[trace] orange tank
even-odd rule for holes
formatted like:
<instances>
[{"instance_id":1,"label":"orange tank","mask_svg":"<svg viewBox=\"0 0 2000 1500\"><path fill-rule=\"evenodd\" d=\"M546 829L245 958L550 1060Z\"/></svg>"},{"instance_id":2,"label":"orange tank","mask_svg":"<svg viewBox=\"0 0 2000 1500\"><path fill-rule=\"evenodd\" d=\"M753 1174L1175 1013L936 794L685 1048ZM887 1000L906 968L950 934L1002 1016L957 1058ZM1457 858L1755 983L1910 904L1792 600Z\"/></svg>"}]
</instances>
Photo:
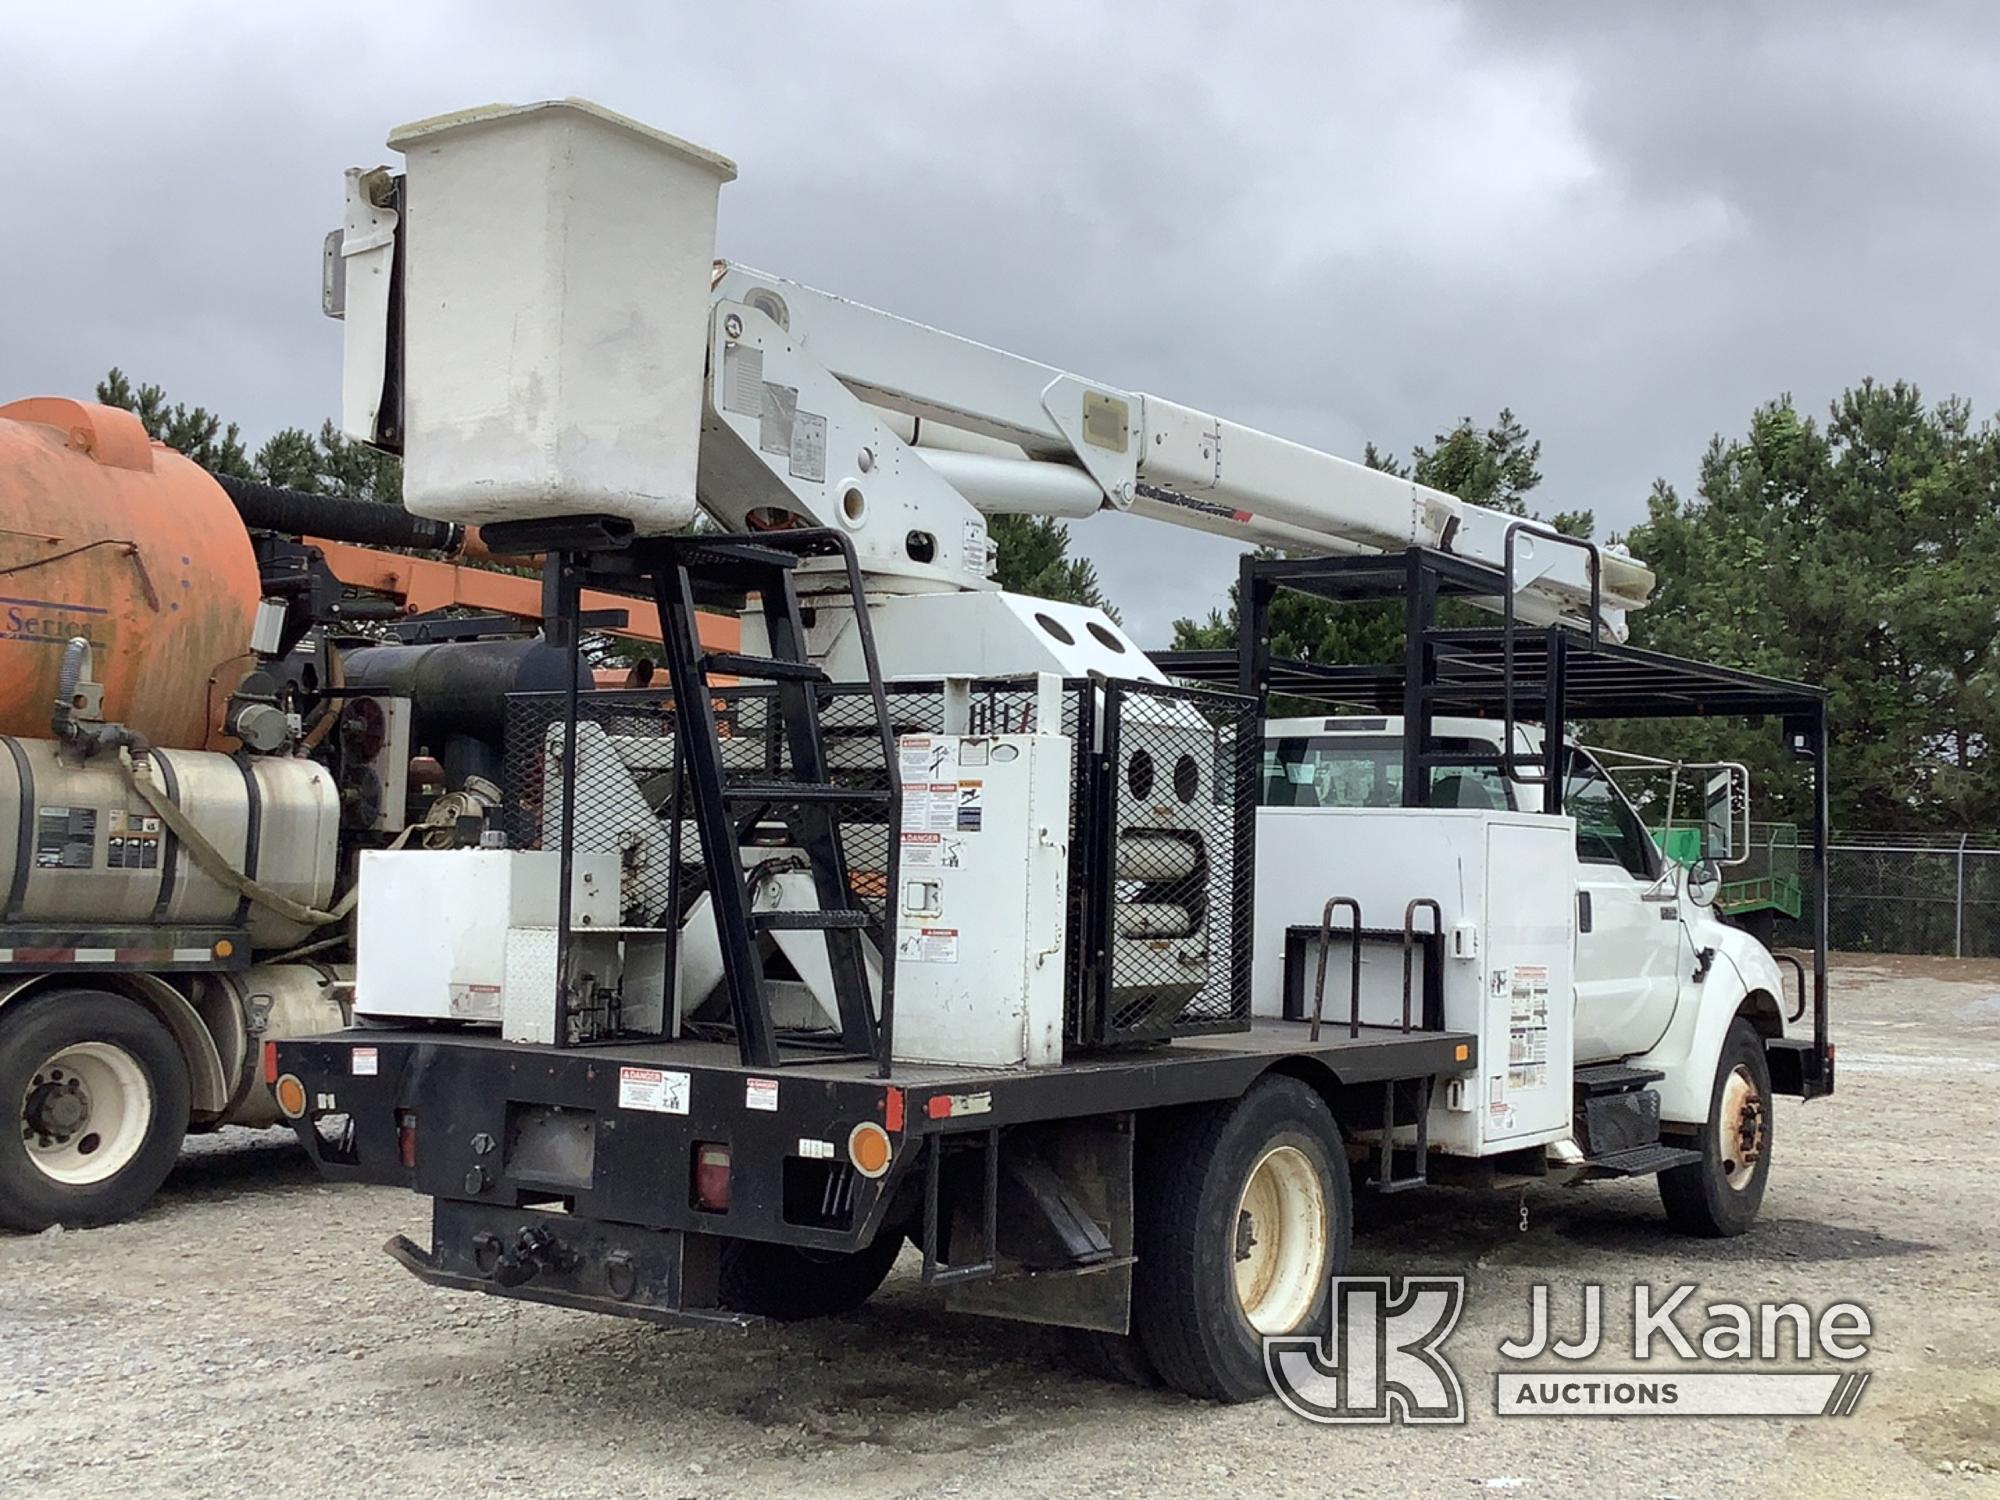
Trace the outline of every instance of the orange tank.
<instances>
[{"instance_id":1,"label":"orange tank","mask_svg":"<svg viewBox=\"0 0 2000 1500\"><path fill-rule=\"evenodd\" d=\"M161 746L192 749L233 747L220 728L227 699L250 665L250 637L261 588L253 547L230 499L199 466L148 437L137 416L119 409L61 398L32 398L0 407L0 734L48 738L64 643L81 634L93 644L93 676L103 687L103 717L133 728Z\"/></svg>"}]
</instances>

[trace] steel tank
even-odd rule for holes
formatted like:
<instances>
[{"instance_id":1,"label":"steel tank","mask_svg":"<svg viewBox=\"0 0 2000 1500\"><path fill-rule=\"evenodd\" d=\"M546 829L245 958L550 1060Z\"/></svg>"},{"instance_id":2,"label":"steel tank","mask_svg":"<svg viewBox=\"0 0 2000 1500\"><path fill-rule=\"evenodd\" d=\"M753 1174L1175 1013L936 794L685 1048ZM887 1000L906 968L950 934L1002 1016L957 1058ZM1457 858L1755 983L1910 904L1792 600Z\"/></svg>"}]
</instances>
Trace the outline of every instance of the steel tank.
<instances>
[{"instance_id":1,"label":"steel tank","mask_svg":"<svg viewBox=\"0 0 2000 1500\"><path fill-rule=\"evenodd\" d=\"M219 728L225 703L250 663L250 635L261 589L251 542L228 496L198 465L150 439L135 414L63 398L35 398L0 406L0 734L47 735L64 644L78 635L92 642L94 678L104 686L102 715L169 747L220 748L230 744Z\"/></svg>"},{"instance_id":2,"label":"steel tank","mask_svg":"<svg viewBox=\"0 0 2000 1500\"><path fill-rule=\"evenodd\" d=\"M0 736L0 889L9 919L32 923L212 925L235 921L243 898L210 876L130 788L115 760L106 755L78 765L52 741ZM167 793L233 868L292 900L320 908L331 895L338 863L339 798L332 774L315 761L286 757L235 758L214 752L154 750L152 758ZM243 919L255 950L295 944L312 930L251 902Z\"/></svg>"}]
</instances>

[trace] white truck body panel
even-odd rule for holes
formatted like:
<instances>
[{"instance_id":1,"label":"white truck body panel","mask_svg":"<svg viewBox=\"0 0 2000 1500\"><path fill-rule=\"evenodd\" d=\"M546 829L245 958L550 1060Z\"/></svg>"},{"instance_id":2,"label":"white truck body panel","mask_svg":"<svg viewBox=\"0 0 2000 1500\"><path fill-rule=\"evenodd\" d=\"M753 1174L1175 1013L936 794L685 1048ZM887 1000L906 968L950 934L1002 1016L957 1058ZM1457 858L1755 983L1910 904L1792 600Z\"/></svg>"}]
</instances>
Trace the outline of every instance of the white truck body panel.
<instances>
[{"instance_id":1,"label":"white truck body panel","mask_svg":"<svg viewBox=\"0 0 2000 1500\"><path fill-rule=\"evenodd\" d=\"M1567 1138L1571 1129L1571 1010L1575 864L1573 824L1567 818L1503 811L1378 808L1322 809L1276 807L1259 809L1255 932L1252 977L1253 1013L1282 1016L1287 928L1318 927L1327 897L1346 894L1360 901L1366 929L1400 934L1407 902L1421 897L1438 901L1447 938L1442 980L1445 1027L1477 1034L1481 1071L1471 1091L1440 1091L1431 1116L1431 1141L1447 1152L1477 1156ZM1398 936L1364 943L1360 1015L1366 1025L1401 1026L1403 950ZM1350 1010L1348 950L1338 931L1347 919L1338 913L1325 986L1325 1025L1346 1026ZM1421 1025L1421 957L1414 981L1413 1025ZM1309 967L1303 990L1310 1009L1314 977ZM1317 937L1308 946L1308 966L1317 956Z\"/></svg>"},{"instance_id":2,"label":"white truck body panel","mask_svg":"<svg viewBox=\"0 0 2000 1500\"><path fill-rule=\"evenodd\" d=\"M547 932L551 954L557 921L561 855L555 851L455 850L363 851L359 863L360 897L357 908L355 1010L371 1018L499 1023L510 963L518 972L529 959L530 939L510 938L510 933ZM619 917L619 866L616 854L574 854L571 929L616 929ZM553 990L543 997L553 1017Z\"/></svg>"},{"instance_id":3,"label":"white truck body panel","mask_svg":"<svg viewBox=\"0 0 2000 1500\"><path fill-rule=\"evenodd\" d=\"M900 1061L1034 1068L1062 1061L1071 754L1067 736L1034 734L985 737L946 735L907 736L898 742L905 797L896 920L894 1056Z\"/></svg>"}]
</instances>

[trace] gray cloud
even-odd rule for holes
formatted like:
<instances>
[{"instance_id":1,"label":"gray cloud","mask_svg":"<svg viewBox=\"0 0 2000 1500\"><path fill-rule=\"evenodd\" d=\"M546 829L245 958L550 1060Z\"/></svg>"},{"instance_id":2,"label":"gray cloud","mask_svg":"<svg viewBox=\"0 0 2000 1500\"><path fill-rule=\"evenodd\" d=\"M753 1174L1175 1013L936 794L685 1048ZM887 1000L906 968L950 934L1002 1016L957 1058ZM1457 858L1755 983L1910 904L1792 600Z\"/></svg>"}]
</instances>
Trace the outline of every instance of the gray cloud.
<instances>
[{"instance_id":1,"label":"gray cloud","mask_svg":"<svg viewBox=\"0 0 2000 1500\"><path fill-rule=\"evenodd\" d=\"M10 165L8 233L0 238L0 393L84 392L111 362L238 418L253 437L334 411L339 340L316 310L318 236L336 220L341 168L388 157L380 142L393 123L487 99L583 94L733 155L742 176L724 195L722 253L1131 388L1152 390L1351 455L1369 438L1400 451L1457 417L1511 404L1545 441L1545 507L1592 506L1611 528L1632 523L1655 474L1686 482L1709 433L1739 429L1753 403L1787 389L1814 406L1863 375L1902 376L1991 405L1996 340L1992 161L2000 158L2000 58L1985 7L1884 8L1489 4L1313 5L660 6L140 7L16 15L0 127ZM1120 517L1076 528L1142 640L1219 600L1233 572L1230 547Z\"/></svg>"}]
</instances>

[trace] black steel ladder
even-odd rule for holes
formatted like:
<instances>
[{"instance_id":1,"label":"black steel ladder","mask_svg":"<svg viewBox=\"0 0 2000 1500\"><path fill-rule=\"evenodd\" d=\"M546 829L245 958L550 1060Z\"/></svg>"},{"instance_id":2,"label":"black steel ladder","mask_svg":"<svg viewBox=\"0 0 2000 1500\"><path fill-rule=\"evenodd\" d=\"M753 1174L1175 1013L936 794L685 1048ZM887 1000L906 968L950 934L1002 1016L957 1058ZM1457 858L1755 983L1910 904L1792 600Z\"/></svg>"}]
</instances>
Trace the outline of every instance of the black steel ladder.
<instances>
[{"instance_id":1,"label":"black steel ladder","mask_svg":"<svg viewBox=\"0 0 2000 1500\"><path fill-rule=\"evenodd\" d=\"M660 540L654 572L664 659L673 690L681 789L696 819L740 1057L746 1066L775 1067L783 1063L757 938L782 929L823 934L840 1020L840 1046L846 1056L874 1059L886 1077L893 1043L894 919L902 809L896 746L856 556L848 537L834 530L812 529L739 536L695 536ZM885 773L865 785L835 780L821 732L822 691L831 681L810 658L793 571L814 556L842 559ZM771 683L784 754L758 777L731 776L725 766L711 674ZM814 911L753 911L741 850L759 824L781 823L810 870L818 902ZM696 635L696 608L722 599L744 605L756 594L771 651L768 656L707 650ZM868 910L847 867L850 836L873 825L884 856L881 915ZM873 1004L865 946L872 941L881 959L880 1011ZM824 1061L824 1050L804 1054Z\"/></svg>"}]
</instances>

